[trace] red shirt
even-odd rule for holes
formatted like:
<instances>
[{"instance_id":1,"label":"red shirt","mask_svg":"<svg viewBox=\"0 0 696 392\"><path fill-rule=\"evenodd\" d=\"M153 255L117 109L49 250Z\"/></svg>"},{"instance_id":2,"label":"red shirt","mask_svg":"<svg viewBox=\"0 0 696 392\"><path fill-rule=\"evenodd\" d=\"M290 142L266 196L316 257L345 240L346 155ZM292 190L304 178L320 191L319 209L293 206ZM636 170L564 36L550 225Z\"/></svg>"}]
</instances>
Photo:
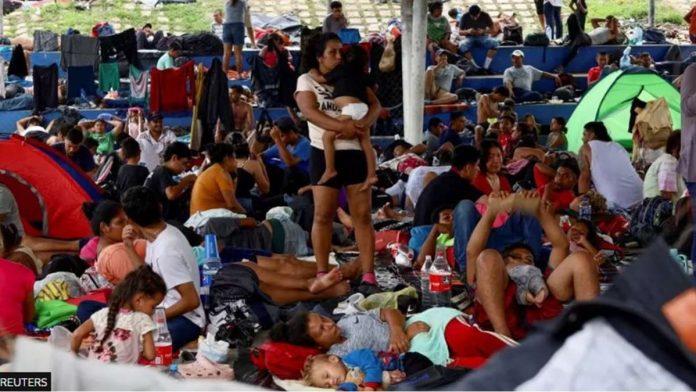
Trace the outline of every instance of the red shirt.
<instances>
[{"instance_id":1,"label":"red shirt","mask_svg":"<svg viewBox=\"0 0 696 392\"><path fill-rule=\"evenodd\" d=\"M488 195L493 192L491 185L488 180L486 174L479 172L472 183L474 187L484 194ZM512 188L506 176L499 173L500 191L512 192Z\"/></svg>"},{"instance_id":2,"label":"red shirt","mask_svg":"<svg viewBox=\"0 0 696 392\"><path fill-rule=\"evenodd\" d=\"M570 203L574 200L576 196L572 190L566 190L557 192L552 190L551 189L549 197L549 201L553 204L555 211L566 210L570 208ZM548 184L539 189L539 194L543 195Z\"/></svg>"},{"instance_id":3,"label":"red shirt","mask_svg":"<svg viewBox=\"0 0 696 392\"><path fill-rule=\"evenodd\" d=\"M28 295L33 294L33 287L35 280L33 272L21 264L0 258L0 335L6 334L19 335L24 335L24 304Z\"/></svg>"},{"instance_id":4,"label":"red shirt","mask_svg":"<svg viewBox=\"0 0 696 392\"><path fill-rule=\"evenodd\" d=\"M598 66L596 66L589 69L587 77L588 83L590 83L596 81L600 78L602 70L602 67Z\"/></svg>"}]
</instances>

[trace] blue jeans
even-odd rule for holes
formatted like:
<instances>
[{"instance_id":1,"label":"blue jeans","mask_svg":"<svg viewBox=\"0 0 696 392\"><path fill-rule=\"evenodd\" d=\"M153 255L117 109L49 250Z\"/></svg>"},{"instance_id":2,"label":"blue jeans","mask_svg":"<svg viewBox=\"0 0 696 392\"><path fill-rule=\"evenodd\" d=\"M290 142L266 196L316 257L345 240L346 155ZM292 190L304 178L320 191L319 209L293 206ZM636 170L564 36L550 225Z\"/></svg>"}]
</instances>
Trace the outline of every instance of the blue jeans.
<instances>
[{"instance_id":1,"label":"blue jeans","mask_svg":"<svg viewBox=\"0 0 696 392\"><path fill-rule=\"evenodd\" d=\"M547 34L549 37L549 39L558 39L562 38L563 34L563 23L561 19L561 7L555 7L548 2L544 4L544 12L547 28Z\"/></svg>"},{"instance_id":2,"label":"blue jeans","mask_svg":"<svg viewBox=\"0 0 696 392\"><path fill-rule=\"evenodd\" d=\"M687 182L686 184L689 192L692 208L692 222L696 222L696 182ZM692 239L692 248L690 257L692 261L696 261L696 229L694 232Z\"/></svg>"},{"instance_id":3,"label":"blue jeans","mask_svg":"<svg viewBox=\"0 0 696 392\"><path fill-rule=\"evenodd\" d=\"M184 316L178 316L167 320L167 325L172 338L173 351L178 350L191 341L197 340L201 333L201 328Z\"/></svg>"},{"instance_id":4,"label":"blue jeans","mask_svg":"<svg viewBox=\"0 0 696 392\"><path fill-rule=\"evenodd\" d=\"M183 316L178 316L174 318L167 320L167 325L172 338L173 351L178 350L188 343L197 339L201 332L201 328L190 320ZM83 323L90 319L91 315L104 308L108 305L94 301L83 301L78 306L77 315L81 322Z\"/></svg>"},{"instance_id":5,"label":"blue jeans","mask_svg":"<svg viewBox=\"0 0 696 392\"><path fill-rule=\"evenodd\" d=\"M460 53L465 53L469 52L472 48L477 47L481 47L489 50L492 49L496 49L499 45L497 40L488 36L476 36L474 37L468 37L463 40L460 44L459 49Z\"/></svg>"},{"instance_id":6,"label":"blue jeans","mask_svg":"<svg viewBox=\"0 0 696 392\"><path fill-rule=\"evenodd\" d=\"M514 98L515 102L519 103L526 102L534 102L544 100L541 94L537 92L533 91L526 90L518 87L513 87Z\"/></svg>"},{"instance_id":7,"label":"blue jeans","mask_svg":"<svg viewBox=\"0 0 696 392\"><path fill-rule=\"evenodd\" d=\"M537 218L514 212L501 227L491 230L486 248L502 251L508 246L517 243L525 243L532 248L537 265L541 259L541 246L542 230ZM465 200L458 203L454 210L453 223L455 241L454 246L455 257L461 273L465 273L468 261L466 249L470 238L481 217L473 202L469 200Z\"/></svg>"}]
</instances>

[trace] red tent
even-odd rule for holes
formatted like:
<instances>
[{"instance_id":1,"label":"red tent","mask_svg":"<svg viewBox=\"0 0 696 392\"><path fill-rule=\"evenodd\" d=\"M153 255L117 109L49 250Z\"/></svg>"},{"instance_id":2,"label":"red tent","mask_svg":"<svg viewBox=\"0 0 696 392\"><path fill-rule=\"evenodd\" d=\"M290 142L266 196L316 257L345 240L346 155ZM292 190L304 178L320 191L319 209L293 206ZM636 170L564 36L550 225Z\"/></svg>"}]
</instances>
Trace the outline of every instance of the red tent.
<instances>
[{"instance_id":1,"label":"red tent","mask_svg":"<svg viewBox=\"0 0 696 392\"><path fill-rule=\"evenodd\" d=\"M100 192L92 180L78 167L61 153L40 142L16 136L0 141L0 182L9 188L16 199L25 231L28 235L67 239L87 237L91 235L88 221L82 212L81 207L84 202L100 199Z\"/></svg>"}]
</instances>

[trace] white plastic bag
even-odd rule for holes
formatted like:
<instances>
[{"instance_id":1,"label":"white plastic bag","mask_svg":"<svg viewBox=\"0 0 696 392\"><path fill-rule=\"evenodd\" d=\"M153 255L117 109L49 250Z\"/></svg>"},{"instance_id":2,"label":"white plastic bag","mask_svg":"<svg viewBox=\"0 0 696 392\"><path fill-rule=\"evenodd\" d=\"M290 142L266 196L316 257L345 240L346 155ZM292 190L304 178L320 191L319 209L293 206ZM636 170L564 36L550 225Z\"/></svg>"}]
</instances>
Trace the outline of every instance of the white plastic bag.
<instances>
[{"instance_id":1,"label":"white plastic bag","mask_svg":"<svg viewBox=\"0 0 696 392\"><path fill-rule=\"evenodd\" d=\"M48 339L48 342L55 347L62 350L70 351L71 347L72 333L67 329L61 326L56 326L51 329L51 333Z\"/></svg>"},{"instance_id":2,"label":"white plastic bag","mask_svg":"<svg viewBox=\"0 0 696 392\"><path fill-rule=\"evenodd\" d=\"M208 333L205 339L201 336L199 338L198 347L199 353L211 361L219 363L225 363L228 357L229 343L225 341L215 341L215 335Z\"/></svg>"}]
</instances>

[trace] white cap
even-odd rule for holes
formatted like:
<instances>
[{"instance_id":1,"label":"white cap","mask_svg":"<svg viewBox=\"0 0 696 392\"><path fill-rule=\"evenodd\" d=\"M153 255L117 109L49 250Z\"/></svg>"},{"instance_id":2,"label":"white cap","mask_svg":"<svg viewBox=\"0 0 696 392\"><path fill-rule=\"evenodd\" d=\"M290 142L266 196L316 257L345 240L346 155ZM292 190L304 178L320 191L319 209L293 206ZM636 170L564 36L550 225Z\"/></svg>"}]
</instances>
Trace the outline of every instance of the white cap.
<instances>
[{"instance_id":1,"label":"white cap","mask_svg":"<svg viewBox=\"0 0 696 392\"><path fill-rule=\"evenodd\" d=\"M22 132L20 134L21 136L25 136L28 133L37 131L47 133L46 129L43 127L35 125L34 125L27 128Z\"/></svg>"},{"instance_id":2,"label":"white cap","mask_svg":"<svg viewBox=\"0 0 696 392\"><path fill-rule=\"evenodd\" d=\"M511 55L511 56L516 57L520 57L524 58L524 56L525 56L523 51L518 49L519 50L514 50Z\"/></svg>"}]
</instances>

